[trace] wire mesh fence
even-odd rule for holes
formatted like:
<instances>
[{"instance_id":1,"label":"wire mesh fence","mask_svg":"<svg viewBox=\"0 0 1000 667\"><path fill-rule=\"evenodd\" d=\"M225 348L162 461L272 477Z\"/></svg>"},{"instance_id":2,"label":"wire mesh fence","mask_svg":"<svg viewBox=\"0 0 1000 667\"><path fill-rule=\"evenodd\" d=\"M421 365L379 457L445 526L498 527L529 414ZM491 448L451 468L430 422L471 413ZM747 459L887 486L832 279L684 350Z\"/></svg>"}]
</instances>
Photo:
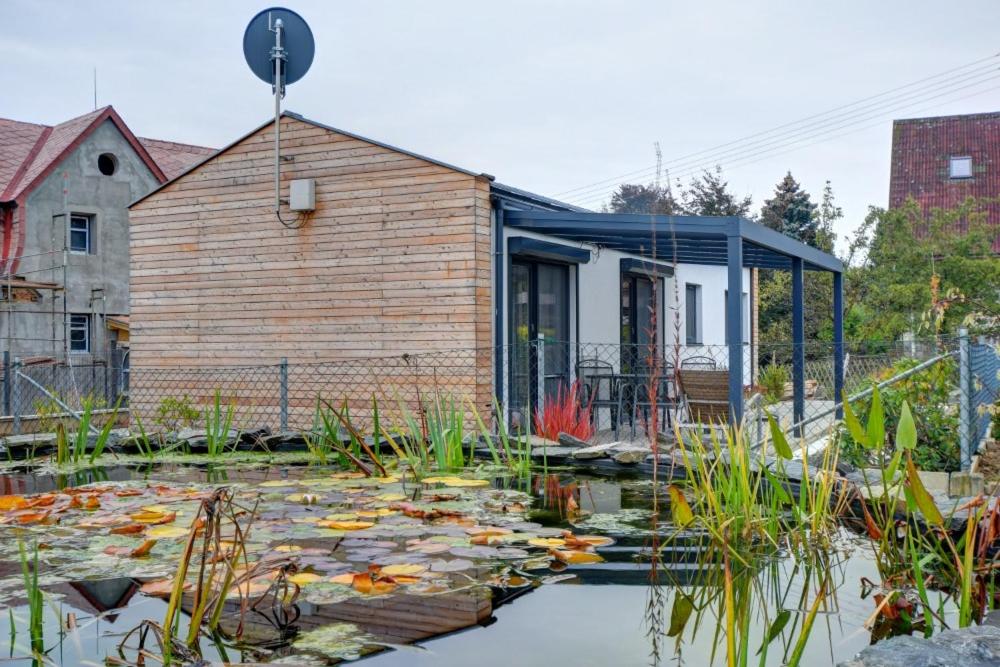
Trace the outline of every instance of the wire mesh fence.
<instances>
[{"instance_id":1,"label":"wire mesh fence","mask_svg":"<svg viewBox=\"0 0 1000 667\"><path fill-rule=\"evenodd\" d=\"M795 348L789 344L651 346L579 343L539 339L499 348L464 349L315 363L185 367L37 365L8 367L3 376L3 413L0 433L29 432L50 428L52 414L77 412L87 403L106 410L120 402L133 420L141 419L146 429L171 430L200 425L205 410L216 402L234 408L234 426L241 429L300 430L314 427L319 398L347 411L362 425L371 417L374 400L386 422L402 420L404 410L416 415L431 397L445 394L489 416L495 395L503 403L505 420L515 429L530 430L533 420L577 382L580 400L590 406L594 429L632 438L645 433L655 420L660 430L669 431L673 424L727 419L731 363L740 363L747 418L760 434L765 410L787 426L798 424L807 439L825 434L835 422L837 404L835 350L831 343L809 342L802 348L802 401L797 405L793 389ZM958 352L958 338L890 343L844 343L843 388L849 396L889 377L903 360L923 361ZM996 403L1000 365L993 347L981 341L969 353L971 378L964 400L970 409L969 434L974 438L986 428L985 406Z\"/></svg>"}]
</instances>

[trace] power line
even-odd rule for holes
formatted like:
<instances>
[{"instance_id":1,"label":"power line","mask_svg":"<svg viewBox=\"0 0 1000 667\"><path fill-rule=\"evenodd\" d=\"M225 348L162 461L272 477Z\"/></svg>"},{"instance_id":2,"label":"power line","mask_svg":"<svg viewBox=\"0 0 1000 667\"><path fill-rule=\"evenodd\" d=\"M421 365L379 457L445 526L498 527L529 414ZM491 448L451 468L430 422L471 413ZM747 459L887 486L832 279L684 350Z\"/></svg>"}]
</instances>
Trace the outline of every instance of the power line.
<instances>
[{"instance_id":1,"label":"power line","mask_svg":"<svg viewBox=\"0 0 1000 667\"><path fill-rule=\"evenodd\" d=\"M688 168L692 165L709 165L736 158L747 151L774 146L781 146L797 142L878 117L896 113L926 101L947 95L988 82L1000 76L1000 70L994 70L984 76L980 74L976 80L963 86L956 85L963 82L967 79L959 79L945 85L911 93L888 105L882 103L838 120L834 119L805 128L793 135L781 140L760 140L727 150L709 154L700 160L691 160L681 163L680 168ZM613 189L617 185L610 185L580 193L572 199L578 199L599 191ZM834 125L823 132L815 131ZM934 95L927 95L928 92L938 92ZM899 105L902 100L907 103Z\"/></svg>"},{"instance_id":2,"label":"power line","mask_svg":"<svg viewBox=\"0 0 1000 667\"><path fill-rule=\"evenodd\" d=\"M830 123L819 125L798 136L794 136L784 140L750 145L711 156L699 161L692 160L681 165L681 171L674 171L675 178L692 173L696 173L715 164L726 162L740 161L749 156L761 155L845 128L896 113L901 110L911 108L929 100L951 95L962 90L976 87L1000 77L1000 70L963 86L954 87L920 99L914 99L904 105L881 109L874 111L870 109L863 114L850 118L821 131L816 132ZM569 199L576 203L591 201L602 198L617 188L619 181L610 185L589 190ZM995 86L975 93L946 100L929 108L935 108L945 104L995 90ZM635 174L650 173L648 168Z\"/></svg>"},{"instance_id":3,"label":"power line","mask_svg":"<svg viewBox=\"0 0 1000 667\"><path fill-rule=\"evenodd\" d=\"M954 88L957 84L982 75L994 69L993 63L982 68L977 66L997 58L1000 53L971 62L874 95L787 123L706 149L675 158L666 164L682 163L698 156L717 155L743 150L749 145L768 144L779 137L799 133L835 122L838 118L842 119L871 112L873 108L895 104L933 90ZM587 193L582 191L592 191L603 185L641 174L648 174L652 171L648 167L558 193L562 197L576 192L576 198ZM906 94L872 104L869 103L897 92L919 86L919 88ZM922 85L956 72L963 72L962 76L943 82L939 81L930 85ZM841 113L836 112L849 109L853 110ZM822 119L819 123L811 121Z\"/></svg>"}]
</instances>

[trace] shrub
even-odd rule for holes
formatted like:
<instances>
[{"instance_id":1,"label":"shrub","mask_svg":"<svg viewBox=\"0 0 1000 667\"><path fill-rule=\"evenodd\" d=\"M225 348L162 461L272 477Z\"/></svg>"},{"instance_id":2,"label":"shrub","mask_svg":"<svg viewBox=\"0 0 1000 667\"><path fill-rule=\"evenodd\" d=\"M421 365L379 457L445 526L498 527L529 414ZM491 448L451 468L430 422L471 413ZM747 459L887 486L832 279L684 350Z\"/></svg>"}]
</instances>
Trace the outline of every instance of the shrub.
<instances>
[{"instance_id":1,"label":"shrub","mask_svg":"<svg viewBox=\"0 0 1000 667\"><path fill-rule=\"evenodd\" d=\"M763 391L764 399L767 404L773 404L779 402L783 398L786 384L790 381L790 371L787 365L773 363L764 368L760 375L759 383Z\"/></svg>"},{"instance_id":2,"label":"shrub","mask_svg":"<svg viewBox=\"0 0 1000 667\"><path fill-rule=\"evenodd\" d=\"M157 408L155 421L164 431L174 431L181 427L191 427L201 419L202 415L200 411L194 407L189 396L185 394L181 397L166 397L161 400Z\"/></svg>"},{"instance_id":3,"label":"shrub","mask_svg":"<svg viewBox=\"0 0 1000 667\"><path fill-rule=\"evenodd\" d=\"M841 459L858 466L880 465L885 462L874 458L879 456L891 456L895 451L894 439L903 401L908 403L917 428L917 443L912 452L913 461L920 469L930 471L954 471L960 468L959 425L957 406L950 401L956 367L955 362L948 358L927 369L883 389L881 395L885 417L885 429L888 439L885 448L869 450L852 438L846 429L842 428L839 437ZM883 380L916 366L919 362L912 359L902 359L878 379ZM868 415L871 401L867 399L853 404L855 413Z\"/></svg>"},{"instance_id":4,"label":"shrub","mask_svg":"<svg viewBox=\"0 0 1000 667\"><path fill-rule=\"evenodd\" d=\"M560 386L554 398L548 397L544 400L541 412L534 415L534 430L536 435L552 440L557 440L560 432L571 435L582 440L587 440L594 435L594 429L591 418L591 404L582 405L580 399L583 387L577 379L568 388Z\"/></svg>"}]
</instances>

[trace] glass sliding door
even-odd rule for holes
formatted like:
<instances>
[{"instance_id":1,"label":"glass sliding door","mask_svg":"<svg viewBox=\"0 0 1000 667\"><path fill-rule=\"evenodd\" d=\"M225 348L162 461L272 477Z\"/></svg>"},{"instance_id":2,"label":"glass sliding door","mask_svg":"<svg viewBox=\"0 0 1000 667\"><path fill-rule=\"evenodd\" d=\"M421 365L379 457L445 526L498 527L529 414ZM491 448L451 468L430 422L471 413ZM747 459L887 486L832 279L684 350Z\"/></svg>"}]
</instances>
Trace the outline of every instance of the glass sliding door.
<instances>
[{"instance_id":1,"label":"glass sliding door","mask_svg":"<svg viewBox=\"0 0 1000 667\"><path fill-rule=\"evenodd\" d=\"M545 397L554 397L562 387L570 381L570 356L569 269L565 265L519 260L514 260L511 267L509 316L511 337L510 392L510 409L517 425L527 430L533 413Z\"/></svg>"},{"instance_id":2,"label":"glass sliding door","mask_svg":"<svg viewBox=\"0 0 1000 667\"><path fill-rule=\"evenodd\" d=\"M651 353L659 356L660 352L658 346L661 341L659 322L662 317L662 283L655 284L651 278L627 273L622 275L621 292L621 315L622 373L641 373L648 364Z\"/></svg>"}]
</instances>

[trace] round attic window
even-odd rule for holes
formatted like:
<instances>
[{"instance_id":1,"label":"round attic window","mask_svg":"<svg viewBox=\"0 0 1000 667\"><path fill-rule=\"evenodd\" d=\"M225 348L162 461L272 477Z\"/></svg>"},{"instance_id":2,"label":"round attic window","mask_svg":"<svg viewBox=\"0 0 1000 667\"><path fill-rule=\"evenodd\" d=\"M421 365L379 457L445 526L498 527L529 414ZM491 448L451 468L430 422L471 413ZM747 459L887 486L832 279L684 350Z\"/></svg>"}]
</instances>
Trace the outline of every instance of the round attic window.
<instances>
[{"instance_id":1,"label":"round attic window","mask_svg":"<svg viewBox=\"0 0 1000 667\"><path fill-rule=\"evenodd\" d=\"M109 176L113 175L116 172L118 164L116 157L110 153L103 153L98 158L97 162L99 171L104 175Z\"/></svg>"}]
</instances>

